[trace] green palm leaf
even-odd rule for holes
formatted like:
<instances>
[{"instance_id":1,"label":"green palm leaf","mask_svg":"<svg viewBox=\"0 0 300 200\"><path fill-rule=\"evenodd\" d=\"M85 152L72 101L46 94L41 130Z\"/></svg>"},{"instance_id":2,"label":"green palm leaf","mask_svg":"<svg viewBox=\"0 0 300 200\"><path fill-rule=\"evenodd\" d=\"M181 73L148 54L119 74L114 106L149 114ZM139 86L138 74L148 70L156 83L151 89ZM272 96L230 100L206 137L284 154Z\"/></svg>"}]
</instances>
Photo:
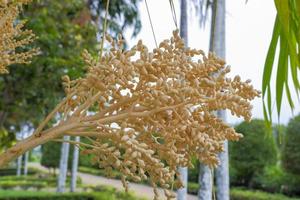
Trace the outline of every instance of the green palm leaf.
<instances>
[{"instance_id":1,"label":"green palm leaf","mask_svg":"<svg viewBox=\"0 0 300 200\"><path fill-rule=\"evenodd\" d=\"M300 1L296 0L274 0L275 5L277 10L277 14L273 31L273 33L268 52L265 63L262 86L263 102L264 116L268 125L272 122L272 105L273 103L271 99L271 81L275 60L278 59L276 79L276 102L277 114L280 118L281 107L284 94L285 94L292 111L295 107L291 94L289 84L289 71L292 77L292 82L299 99L300 86L297 72L300 68L300 32L299 28L300 22ZM276 56L276 49L278 42L280 46L279 56Z\"/></svg>"}]
</instances>

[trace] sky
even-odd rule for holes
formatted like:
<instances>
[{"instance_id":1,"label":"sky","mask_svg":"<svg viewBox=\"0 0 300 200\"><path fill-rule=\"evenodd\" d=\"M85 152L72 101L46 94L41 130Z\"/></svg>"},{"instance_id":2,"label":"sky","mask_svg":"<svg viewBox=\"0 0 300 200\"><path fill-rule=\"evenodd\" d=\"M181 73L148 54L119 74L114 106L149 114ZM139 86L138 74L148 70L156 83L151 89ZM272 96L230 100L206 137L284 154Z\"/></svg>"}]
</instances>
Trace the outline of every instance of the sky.
<instances>
[{"instance_id":1,"label":"sky","mask_svg":"<svg viewBox=\"0 0 300 200\"><path fill-rule=\"evenodd\" d=\"M226 0L226 60L228 65L230 65L232 70L229 77L240 75L243 80L251 79L253 86L257 89L261 90L262 76L265 59L272 33L276 12L273 0L249 0L246 5L245 0ZM164 39L169 39L175 26L169 4L169 0L147 0L156 38L158 43ZM193 8L192 0L190 0L188 7L188 41L190 47L195 48L202 49L207 52L209 44L209 33L210 25L209 20L204 28L200 28L199 23L199 18L196 14ZM130 30L125 34L129 42L129 46L133 46L140 38L151 50L155 45L146 9L145 2L142 0L139 6L142 24L142 29L136 38L130 39ZM293 115L285 97L283 100L280 122L286 124ZM252 102L253 108L252 113L254 118L263 118L262 105L262 98L257 98ZM234 124L243 120L232 116L228 113L227 116L227 122ZM178 24L180 16L179 7L179 0L174 0ZM278 120L275 107L273 110L273 121L277 123ZM296 103L295 115L299 112L300 105ZM274 79L271 83L275 86ZM295 100L296 102L295 94L293 93Z\"/></svg>"}]
</instances>

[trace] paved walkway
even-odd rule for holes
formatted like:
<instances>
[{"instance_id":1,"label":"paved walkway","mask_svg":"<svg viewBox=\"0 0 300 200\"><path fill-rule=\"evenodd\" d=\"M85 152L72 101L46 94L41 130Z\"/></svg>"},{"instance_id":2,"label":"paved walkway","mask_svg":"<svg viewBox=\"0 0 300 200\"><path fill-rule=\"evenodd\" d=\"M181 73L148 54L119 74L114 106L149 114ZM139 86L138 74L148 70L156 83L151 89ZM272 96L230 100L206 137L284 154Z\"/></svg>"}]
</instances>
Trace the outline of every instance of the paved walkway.
<instances>
[{"instance_id":1,"label":"paved walkway","mask_svg":"<svg viewBox=\"0 0 300 200\"><path fill-rule=\"evenodd\" d=\"M115 179L111 179L100 176L93 175L85 173L78 172L78 175L81 179L83 184L88 185L105 185L113 187L119 190L124 190L123 186L120 180ZM153 191L152 187L147 185L134 183L129 183L130 190L138 196L144 197L147 199L153 199ZM29 163L29 167L34 167L46 172L50 171L48 169L42 166L38 163ZM193 195L188 195L188 196L187 200L197 200L197 197ZM164 199L163 190L159 190L161 198L159 199Z\"/></svg>"}]
</instances>

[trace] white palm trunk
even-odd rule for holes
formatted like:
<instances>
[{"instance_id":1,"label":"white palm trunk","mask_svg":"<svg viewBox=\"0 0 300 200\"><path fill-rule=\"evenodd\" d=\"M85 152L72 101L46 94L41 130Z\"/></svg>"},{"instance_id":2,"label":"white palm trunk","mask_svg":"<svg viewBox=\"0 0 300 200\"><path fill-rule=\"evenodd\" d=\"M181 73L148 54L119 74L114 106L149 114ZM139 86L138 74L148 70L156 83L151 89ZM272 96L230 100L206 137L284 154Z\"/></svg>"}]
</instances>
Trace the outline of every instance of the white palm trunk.
<instances>
[{"instance_id":1,"label":"white palm trunk","mask_svg":"<svg viewBox=\"0 0 300 200\"><path fill-rule=\"evenodd\" d=\"M216 195L218 200L229 200L230 198L229 176L228 151L228 141L225 141L224 146L225 152L219 154L220 164L218 168L216 170L216 183L217 191Z\"/></svg>"},{"instance_id":2,"label":"white palm trunk","mask_svg":"<svg viewBox=\"0 0 300 200\"><path fill-rule=\"evenodd\" d=\"M182 39L183 37L186 47L188 44L188 29L187 4L187 0L181 0L180 15L180 35ZM180 178L184 186L184 187L177 190L177 200L186 200L187 198L188 175L188 171L187 167L179 167Z\"/></svg>"},{"instance_id":3,"label":"white palm trunk","mask_svg":"<svg viewBox=\"0 0 300 200\"><path fill-rule=\"evenodd\" d=\"M26 177L28 173L28 162L29 152L27 151L24 155L24 169L23 173Z\"/></svg>"},{"instance_id":4,"label":"white palm trunk","mask_svg":"<svg viewBox=\"0 0 300 200\"><path fill-rule=\"evenodd\" d=\"M68 166L68 158L70 145L68 142L64 142L62 145L61 152L60 162L59 169L59 173L57 187L57 192L62 193L65 191L66 180L67 176ZM64 136L64 140L70 140L70 136Z\"/></svg>"},{"instance_id":5,"label":"white palm trunk","mask_svg":"<svg viewBox=\"0 0 300 200\"><path fill-rule=\"evenodd\" d=\"M212 13L211 33L210 38L210 51L214 52L218 56L225 59L225 0L213 0ZM229 142L225 141L224 146L224 152L219 154L220 164L216 169L215 175L216 173L217 200L229 200L229 178L228 155L228 143ZM199 180L200 187L198 197L202 200L212 200L212 179L211 174L212 174L210 169L206 167L201 165L200 169ZM218 117L225 121L226 121L226 112L222 110L216 113Z\"/></svg>"},{"instance_id":6,"label":"white palm trunk","mask_svg":"<svg viewBox=\"0 0 300 200\"><path fill-rule=\"evenodd\" d=\"M16 176L17 174L17 176L21 176L22 173L21 168L22 170L22 165L23 155L19 156L17 159L17 164L16 162L17 166ZM24 132L21 130L22 131L18 132L16 136L17 136L17 140L23 140L24 136Z\"/></svg>"},{"instance_id":7,"label":"white palm trunk","mask_svg":"<svg viewBox=\"0 0 300 200\"><path fill-rule=\"evenodd\" d=\"M212 44L212 51L216 53L216 55L224 59L226 55L225 35L226 36L225 32L226 4L226 0L215 0L214 4L215 8L213 9L215 12L214 28L214 32ZM228 151L228 141L224 141L224 152L219 154L220 165L216 168L215 172L216 178L216 195L218 200L230 200L229 193L229 174ZM223 110L217 112L217 116L224 121L226 121L226 112Z\"/></svg>"},{"instance_id":8,"label":"white palm trunk","mask_svg":"<svg viewBox=\"0 0 300 200\"><path fill-rule=\"evenodd\" d=\"M71 192L75 192L76 188L77 178L78 165L79 157L79 150L78 146L74 145L73 155L72 166L71 181L70 190ZM78 136L76 136L75 139L76 142L80 142L80 137Z\"/></svg>"},{"instance_id":9,"label":"white palm trunk","mask_svg":"<svg viewBox=\"0 0 300 200\"><path fill-rule=\"evenodd\" d=\"M212 198L212 173L211 169L207 166L202 164L200 164L199 179L199 183L200 187L198 191L198 199L201 200L211 200Z\"/></svg>"},{"instance_id":10,"label":"white palm trunk","mask_svg":"<svg viewBox=\"0 0 300 200\"><path fill-rule=\"evenodd\" d=\"M22 162L22 157L24 156L19 156L17 159L17 169L16 174L17 176L21 176L21 172Z\"/></svg>"}]
</instances>

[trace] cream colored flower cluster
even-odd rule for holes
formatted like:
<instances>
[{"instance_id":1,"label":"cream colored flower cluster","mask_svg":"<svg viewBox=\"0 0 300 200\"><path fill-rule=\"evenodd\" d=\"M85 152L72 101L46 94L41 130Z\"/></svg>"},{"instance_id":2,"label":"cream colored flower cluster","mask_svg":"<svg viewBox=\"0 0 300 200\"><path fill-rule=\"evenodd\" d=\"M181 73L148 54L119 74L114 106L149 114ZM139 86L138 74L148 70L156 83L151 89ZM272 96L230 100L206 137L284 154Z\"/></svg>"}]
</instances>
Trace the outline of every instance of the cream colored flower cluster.
<instances>
[{"instance_id":1,"label":"cream colored flower cluster","mask_svg":"<svg viewBox=\"0 0 300 200\"><path fill-rule=\"evenodd\" d=\"M123 173L123 185L127 187L126 179L130 178L137 181L146 180L150 181L158 199L156 187L159 186L165 189L165 194L170 200L174 195L167 189L172 189L174 183L181 185L180 180L174 180L178 175L177 166L185 166L192 167L191 158L196 157L202 162L212 167L218 165L217 154L223 150L223 143L225 139L233 141L238 140L242 135L235 132L235 130L214 115L214 111L227 109L237 116L249 121L251 116L251 108L250 101L259 96L259 92L250 85L250 81L242 82L238 76L232 79L226 77L230 70L223 60L210 53L207 57L202 50L186 48L183 41L178 35L178 31L174 31L170 40L165 40L151 52L141 41L129 50L124 50L122 37L115 41L108 35L105 39L110 42L111 47L99 61L95 60L88 52L84 52L84 58L88 66L88 71L85 77L72 81L67 77L63 77L67 98L66 102L60 109L65 117L62 124L69 122L78 122L79 126L73 127L68 131L69 135L77 135L86 136L91 142L86 144L80 143L86 148L85 153L93 154L100 167L110 171L114 169Z\"/></svg>"},{"instance_id":2,"label":"cream colored flower cluster","mask_svg":"<svg viewBox=\"0 0 300 200\"><path fill-rule=\"evenodd\" d=\"M29 63L31 58L38 53L38 49L32 49L28 51L22 51L18 52L17 49L25 46L33 41L35 37L31 30L23 30L24 22L17 23L17 19L19 12L20 6L23 4L27 4L30 0L0 0L0 74L8 73L7 66L12 64L19 63Z\"/></svg>"}]
</instances>

